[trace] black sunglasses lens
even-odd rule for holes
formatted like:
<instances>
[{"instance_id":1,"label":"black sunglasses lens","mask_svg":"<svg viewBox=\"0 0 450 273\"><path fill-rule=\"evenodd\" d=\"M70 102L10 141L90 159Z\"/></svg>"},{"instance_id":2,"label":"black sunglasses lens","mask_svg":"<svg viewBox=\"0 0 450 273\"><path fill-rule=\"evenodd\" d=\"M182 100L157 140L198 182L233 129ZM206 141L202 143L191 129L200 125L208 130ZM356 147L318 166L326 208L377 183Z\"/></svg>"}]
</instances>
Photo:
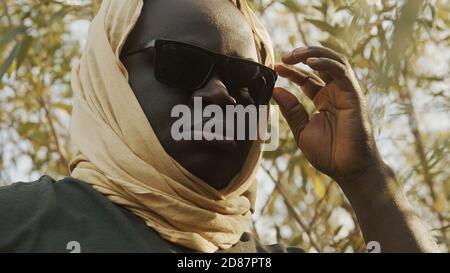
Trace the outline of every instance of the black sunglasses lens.
<instances>
[{"instance_id":1,"label":"black sunglasses lens","mask_svg":"<svg viewBox=\"0 0 450 273\"><path fill-rule=\"evenodd\" d=\"M254 100L255 104L262 105L268 104L270 100L275 82L274 76L270 69L261 65L254 63L237 59L230 59L226 66L228 83L233 89L247 89L252 99Z\"/></svg>"},{"instance_id":2,"label":"black sunglasses lens","mask_svg":"<svg viewBox=\"0 0 450 273\"><path fill-rule=\"evenodd\" d=\"M155 74L157 79L166 85L181 89L195 89L200 87L204 82L210 71L213 64L212 58L207 54L201 50L179 43L163 42L156 45L156 51Z\"/></svg>"}]
</instances>

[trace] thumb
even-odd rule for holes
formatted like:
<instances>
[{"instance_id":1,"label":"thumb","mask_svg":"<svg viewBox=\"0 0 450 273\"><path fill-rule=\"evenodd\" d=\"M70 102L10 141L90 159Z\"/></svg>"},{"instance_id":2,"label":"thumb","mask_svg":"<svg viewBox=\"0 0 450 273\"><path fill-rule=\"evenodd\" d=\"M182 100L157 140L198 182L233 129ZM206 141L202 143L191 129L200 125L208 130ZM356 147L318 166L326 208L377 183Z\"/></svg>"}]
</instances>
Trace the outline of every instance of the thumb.
<instances>
[{"instance_id":1,"label":"thumb","mask_svg":"<svg viewBox=\"0 0 450 273\"><path fill-rule=\"evenodd\" d=\"M309 122L309 117L307 112L302 104L298 100L295 96L285 89L280 87L276 87L273 94L273 98L278 104L283 115L287 121L297 142L302 131Z\"/></svg>"}]
</instances>

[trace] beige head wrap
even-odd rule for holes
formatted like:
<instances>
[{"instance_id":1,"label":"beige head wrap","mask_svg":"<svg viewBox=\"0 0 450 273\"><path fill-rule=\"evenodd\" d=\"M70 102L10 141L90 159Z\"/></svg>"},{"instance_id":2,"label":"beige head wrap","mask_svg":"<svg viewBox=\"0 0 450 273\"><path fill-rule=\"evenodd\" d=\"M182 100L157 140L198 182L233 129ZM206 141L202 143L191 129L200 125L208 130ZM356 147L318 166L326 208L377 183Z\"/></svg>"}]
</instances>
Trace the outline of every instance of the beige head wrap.
<instances>
[{"instance_id":1,"label":"beige head wrap","mask_svg":"<svg viewBox=\"0 0 450 273\"><path fill-rule=\"evenodd\" d=\"M71 176L90 184L113 202L128 209L141 218L164 238L174 243L202 252L213 252L219 249L227 249L237 242L248 224L255 190L254 177L260 157L260 145L254 145L243 168L226 189L218 191L188 172L166 153L159 142L128 83L128 74L119 58L122 46L138 19L143 5L143 0L103 0L100 10L91 24L87 44L83 55L79 63L72 71L72 85L75 98L71 122L71 138L79 152L70 164ZM230 0L245 16L252 27L261 62L272 66L272 54L269 36L250 9L245 1Z\"/></svg>"}]
</instances>

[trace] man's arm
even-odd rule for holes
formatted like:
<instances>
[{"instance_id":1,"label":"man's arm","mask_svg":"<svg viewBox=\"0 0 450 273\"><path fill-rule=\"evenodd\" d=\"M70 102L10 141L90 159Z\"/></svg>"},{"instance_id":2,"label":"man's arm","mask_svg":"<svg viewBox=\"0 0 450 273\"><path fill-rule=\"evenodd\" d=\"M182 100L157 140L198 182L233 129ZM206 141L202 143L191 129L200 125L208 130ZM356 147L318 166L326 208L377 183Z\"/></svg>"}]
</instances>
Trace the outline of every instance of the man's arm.
<instances>
[{"instance_id":1,"label":"man's arm","mask_svg":"<svg viewBox=\"0 0 450 273\"><path fill-rule=\"evenodd\" d=\"M439 250L437 246L416 214L397 181L393 172L387 165L381 164L380 166L368 169L366 172L357 177L352 181L347 181L342 185L353 184L353 187L343 188L344 192L354 209L366 242L373 241L379 242L381 247L381 252L438 252Z\"/></svg>"},{"instance_id":2,"label":"man's arm","mask_svg":"<svg viewBox=\"0 0 450 273\"><path fill-rule=\"evenodd\" d=\"M318 112L310 117L304 107L293 94L283 88L275 88L273 97L290 126L299 147L312 165L335 180L342 189L354 208L366 242L378 241L383 252L437 252L438 248L419 219L414 213L410 204L396 180L393 172L382 160L373 137L364 96L348 61L341 55L330 49L319 47L306 47L297 49L283 57L284 64L275 65L275 69L280 76L288 79L300 86L306 96L312 100ZM306 71L290 66L301 62L309 65L316 73Z\"/></svg>"}]
</instances>

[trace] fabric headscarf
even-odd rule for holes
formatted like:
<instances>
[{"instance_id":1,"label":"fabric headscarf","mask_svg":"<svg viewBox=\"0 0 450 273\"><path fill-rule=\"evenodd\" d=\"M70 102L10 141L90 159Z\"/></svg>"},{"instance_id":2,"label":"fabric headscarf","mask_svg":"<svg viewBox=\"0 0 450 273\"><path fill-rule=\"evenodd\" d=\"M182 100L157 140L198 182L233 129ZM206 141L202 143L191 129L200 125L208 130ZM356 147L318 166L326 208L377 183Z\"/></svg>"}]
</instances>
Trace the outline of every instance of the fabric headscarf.
<instances>
[{"instance_id":1,"label":"fabric headscarf","mask_svg":"<svg viewBox=\"0 0 450 273\"><path fill-rule=\"evenodd\" d=\"M91 23L86 47L81 59L72 72L72 86L74 93L74 102L71 123L71 138L78 152L69 167L72 177L87 182L113 202L127 209L144 220L147 225L158 232L165 239L176 244L201 252L214 252L219 249L226 249L238 242L248 223L250 217L256 189L254 177L258 166L261 153L259 142L253 146L241 171L225 189L218 191L190 173L167 154L159 142L128 82L128 74L120 59L120 54L123 44L139 18L144 0L103 0L99 12ZM245 1L229 0L242 12L252 28L261 63L271 66L274 62L269 36L250 9Z\"/></svg>"}]
</instances>

